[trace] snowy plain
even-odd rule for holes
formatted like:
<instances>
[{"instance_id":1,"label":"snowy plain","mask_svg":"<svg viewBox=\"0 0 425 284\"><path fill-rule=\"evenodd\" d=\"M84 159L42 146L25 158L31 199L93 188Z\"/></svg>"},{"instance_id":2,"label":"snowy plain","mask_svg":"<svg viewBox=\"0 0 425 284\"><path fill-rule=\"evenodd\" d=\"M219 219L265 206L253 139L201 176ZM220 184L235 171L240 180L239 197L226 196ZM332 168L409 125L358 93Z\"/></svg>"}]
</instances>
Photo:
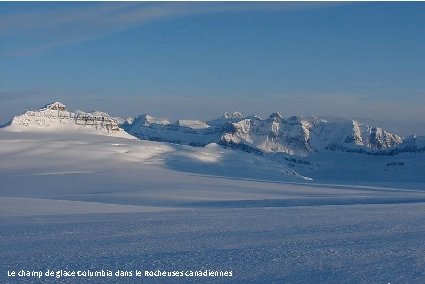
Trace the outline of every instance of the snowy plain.
<instances>
[{"instance_id":1,"label":"snowy plain","mask_svg":"<svg viewBox=\"0 0 425 284\"><path fill-rule=\"evenodd\" d=\"M36 283L45 282L68 283L93 282L98 283L169 282L256 283L423 283L425 279L425 188L417 173L406 183L388 180L370 179L357 183L355 178L349 179L350 173L333 182L329 179L309 181L281 173L272 160L247 153L226 149L214 144L202 148L160 142L142 141L125 134L115 137L88 131L74 130L61 131L38 130L18 132L0 128L0 262L2 283ZM211 270L232 271L233 277L154 277L139 279L133 277L61 278L7 277L7 271L22 269L39 271L64 269L71 270L166 270ZM416 166L423 166L423 159L416 159Z\"/></svg>"}]
</instances>

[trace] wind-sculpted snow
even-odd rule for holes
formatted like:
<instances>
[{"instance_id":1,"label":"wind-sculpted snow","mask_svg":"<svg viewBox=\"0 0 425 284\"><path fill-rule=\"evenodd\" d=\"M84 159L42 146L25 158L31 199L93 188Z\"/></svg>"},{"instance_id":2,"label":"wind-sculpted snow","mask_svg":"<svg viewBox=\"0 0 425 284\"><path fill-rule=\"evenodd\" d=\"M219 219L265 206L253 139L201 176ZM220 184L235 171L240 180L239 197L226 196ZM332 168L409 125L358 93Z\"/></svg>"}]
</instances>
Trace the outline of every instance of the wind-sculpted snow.
<instances>
[{"instance_id":1,"label":"wind-sculpted snow","mask_svg":"<svg viewBox=\"0 0 425 284\"><path fill-rule=\"evenodd\" d=\"M21 268L39 270L51 269L132 270L198 270L203 269L232 270L234 277L225 279L197 277L167 278L158 277L142 278L141 283L364 283L422 283L425 277L423 269L424 257L424 204L385 205L329 206L315 207L219 209L198 209L167 213L146 213L34 216L2 218L1 243L1 267L7 270ZM119 278L60 279L60 283L136 283L138 279L129 277ZM9 280L2 276L3 283L15 283ZM41 283L36 279L30 278L31 282ZM55 279L46 283L59 283Z\"/></svg>"}]
</instances>

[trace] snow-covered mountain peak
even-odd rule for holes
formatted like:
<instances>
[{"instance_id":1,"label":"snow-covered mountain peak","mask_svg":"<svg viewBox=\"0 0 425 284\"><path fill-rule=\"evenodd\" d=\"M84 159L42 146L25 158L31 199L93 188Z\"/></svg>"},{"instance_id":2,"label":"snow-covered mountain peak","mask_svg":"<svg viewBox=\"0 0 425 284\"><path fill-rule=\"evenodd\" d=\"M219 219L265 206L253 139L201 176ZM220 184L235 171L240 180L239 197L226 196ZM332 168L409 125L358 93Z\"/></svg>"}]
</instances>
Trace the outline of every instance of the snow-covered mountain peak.
<instances>
[{"instance_id":1,"label":"snow-covered mountain peak","mask_svg":"<svg viewBox=\"0 0 425 284\"><path fill-rule=\"evenodd\" d=\"M137 117L136 119L138 119L142 121L144 121L145 124L150 124L167 125L171 124L170 121L169 121L165 119L157 118L147 114L143 114L143 115Z\"/></svg>"},{"instance_id":2,"label":"snow-covered mountain peak","mask_svg":"<svg viewBox=\"0 0 425 284\"><path fill-rule=\"evenodd\" d=\"M37 111L51 110L62 111L67 111L67 109L65 105L59 102L55 102L48 104L44 106L41 108L37 109Z\"/></svg>"},{"instance_id":3,"label":"snow-covered mountain peak","mask_svg":"<svg viewBox=\"0 0 425 284\"><path fill-rule=\"evenodd\" d=\"M225 112L222 117L223 118L227 119L234 118L241 118L243 117L242 113L234 111L235 112L228 113L230 112Z\"/></svg>"},{"instance_id":4,"label":"snow-covered mountain peak","mask_svg":"<svg viewBox=\"0 0 425 284\"><path fill-rule=\"evenodd\" d=\"M69 111L63 103L57 102L53 102L33 111L27 111L21 115L14 117L8 126L8 129L16 131L31 130L43 130L47 131L52 130L93 130L97 132L121 136L128 136L125 132L118 127L117 119L104 112L99 111L89 112L78 110L74 112Z\"/></svg>"},{"instance_id":5,"label":"snow-covered mountain peak","mask_svg":"<svg viewBox=\"0 0 425 284\"><path fill-rule=\"evenodd\" d=\"M274 120L282 120L282 116L279 112L276 112L272 113L269 117L269 119Z\"/></svg>"},{"instance_id":6,"label":"snow-covered mountain peak","mask_svg":"<svg viewBox=\"0 0 425 284\"><path fill-rule=\"evenodd\" d=\"M362 125L362 123L360 121L356 120L351 120L352 125L355 127L361 127Z\"/></svg>"}]
</instances>

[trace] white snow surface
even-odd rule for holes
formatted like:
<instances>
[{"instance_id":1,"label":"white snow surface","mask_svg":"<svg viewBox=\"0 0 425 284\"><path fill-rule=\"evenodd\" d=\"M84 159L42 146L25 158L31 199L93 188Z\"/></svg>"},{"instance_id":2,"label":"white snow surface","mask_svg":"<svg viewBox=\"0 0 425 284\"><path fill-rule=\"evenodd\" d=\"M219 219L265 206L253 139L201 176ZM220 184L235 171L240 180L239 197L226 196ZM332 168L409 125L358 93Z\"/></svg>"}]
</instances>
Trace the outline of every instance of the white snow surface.
<instances>
[{"instance_id":1,"label":"white snow surface","mask_svg":"<svg viewBox=\"0 0 425 284\"><path fill-rule=\"evenodd\" d=\"M216 144L208 144L205 148L103 135L96 132L57 128L53 131L15 131L5 128L0 130L0 282L5 283L32 283L41 281L35 278L7 278L6 270L86 270L208 270L233 271L233 278L143 278L147 283L254 283L424 283L425 245L425 183L418 173L424 165L423 153L403 153L392 156L378 156L332 151L314 154L305 160L281 153L258 155L223 148ZM86 282L109 283L137 283L137 278L89 278L41 279L45 282L75 283ZM316 179L311 182L298 172L308 173Z\"/></svg>"}]
</instances>

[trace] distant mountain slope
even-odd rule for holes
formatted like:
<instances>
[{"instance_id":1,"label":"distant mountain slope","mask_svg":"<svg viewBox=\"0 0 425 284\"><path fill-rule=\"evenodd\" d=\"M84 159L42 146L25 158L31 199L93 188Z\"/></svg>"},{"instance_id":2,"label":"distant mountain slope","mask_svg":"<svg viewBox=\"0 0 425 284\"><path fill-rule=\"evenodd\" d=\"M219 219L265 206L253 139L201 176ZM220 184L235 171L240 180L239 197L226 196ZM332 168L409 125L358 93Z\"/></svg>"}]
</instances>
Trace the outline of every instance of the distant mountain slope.
<instances>
[{"instance_id":1,"label":"distant mountain slope","mask_svg":"<svg viewBox=\"0 0 425 284\"><path fill-rule=\"evenodd\" d=\"M208 144L218 142L223 132L221 125L211 126L206 122L198 120L179 120L173 123L171 123L167 120L155 118L149 115L144 114L137 117L133 120L128 120L120 126L130 134L144 140L159 141L180 144L195 146L204 146Z\"/></svg>"},{"instance_id":2,"label":"distant mountain slope","mask_svg":"<svg viewBox=\"0 0 425 284\"><path fill-rule=\"evenodd\" d=\"M138 116L133 122L126 122L122 126L127 132L141 139L168 142L198 146L203 146L211 143L215 143L248 151L271 152L280 152L304 156L316 151L333 150L371 152L394 148L396 146L402 144L402 138L379 127L372 127L355 120L347 121L337 121L333 122L318 118L304 118L296 116L285 118L278 113L273 113L266 120L256 116L245 117L238 113L230 114L226 113L220 118L209 121L180 120L174 123L163 120L155 119L151 116L147 115Z\"/></svg>"}]
</instances>

